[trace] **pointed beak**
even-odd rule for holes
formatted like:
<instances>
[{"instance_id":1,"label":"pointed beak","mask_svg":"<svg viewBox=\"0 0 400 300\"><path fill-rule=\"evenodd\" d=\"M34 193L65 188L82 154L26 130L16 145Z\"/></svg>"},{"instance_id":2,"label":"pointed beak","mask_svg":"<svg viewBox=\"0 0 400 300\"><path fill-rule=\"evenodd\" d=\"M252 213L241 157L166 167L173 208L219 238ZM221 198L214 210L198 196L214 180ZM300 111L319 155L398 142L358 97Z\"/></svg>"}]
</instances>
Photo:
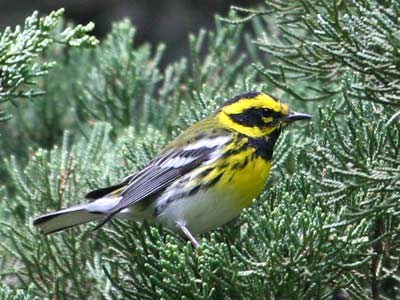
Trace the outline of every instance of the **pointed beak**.
<instances>
[{"instance_id":1,"label":"pointed beak","mask_svg":"<svg viewBox=\"0 0 400 300\"><path fill-rule=\"evenodd\" d=\"M292 112L285 118L290 122L291 122L299 120L305 120L313 118L311 117L313 116L308 114L296 112Z\"/></svg>"}]
</instances>

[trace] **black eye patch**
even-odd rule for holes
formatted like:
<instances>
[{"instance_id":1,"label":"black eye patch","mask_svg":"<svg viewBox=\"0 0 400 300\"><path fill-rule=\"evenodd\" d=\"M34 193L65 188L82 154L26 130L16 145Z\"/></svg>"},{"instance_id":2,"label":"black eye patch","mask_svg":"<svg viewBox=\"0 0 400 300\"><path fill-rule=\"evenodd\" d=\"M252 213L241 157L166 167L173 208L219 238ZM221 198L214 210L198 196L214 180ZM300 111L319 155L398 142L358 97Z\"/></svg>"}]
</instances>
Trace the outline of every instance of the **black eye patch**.
<instances>
[{"instance_id":1,"label":"black eye patch","mask_svg":"<svg viewBox=\"0 0 400 300\"><path fill-rule=\"evenodd\" d=\"M274 126L281 116L281 114L277 112L270 110L262 108L250 108L241 113L237 114L231 114L230 117L235 122L248 127L261 127Z\"/></svg>"}]
</instances>

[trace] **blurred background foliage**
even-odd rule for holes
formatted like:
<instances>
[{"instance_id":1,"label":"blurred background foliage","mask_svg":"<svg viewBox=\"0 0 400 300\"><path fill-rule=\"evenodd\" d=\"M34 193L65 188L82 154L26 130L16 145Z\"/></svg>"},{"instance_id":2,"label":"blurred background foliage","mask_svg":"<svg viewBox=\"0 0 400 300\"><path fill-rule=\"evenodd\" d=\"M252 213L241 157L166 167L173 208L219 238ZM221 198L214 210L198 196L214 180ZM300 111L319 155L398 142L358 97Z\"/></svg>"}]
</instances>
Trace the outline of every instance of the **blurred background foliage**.
<instances>
[{"instance_id":1,"label":"blurred background foliage","mask_svg":"<svg viewBox=\"0 0 400 300\"><path fill-rule=\"evenodd\" d=\"M234 6L206 30L197 28L185 39L187 53L179 51L180 43L143 43L140 22L118 21L98 35L100 42L92 36L93 25L75 26L65 23L62 10L40 18L35 12L21 28L2 30L0 50L1 165L0 170L0 297L6 299L253 299L398 299L400 295L400 152L399 23L400 7L397 1L360 0L356 1L289 1L269 0L254 6ZM296 126L285 132L277 146L271 178L264 193L241 216L224 227L202 236L198 254L187 242L159 227L117 220L95 232L92 224L49 237L42 237L31 225L32 217L54 209L78 203L89 189L117 182L127 174L144 166L170 140L186 127L214 111L224 100L248 90L261 90L274 95L297 110L314 114L313 121L304 127Z\"/></svg>"},{"instance_id":2,"label":"blurred background foliage","mask_svg":"<svg viewBox=\"0 0 400 300\"><path fill-rule=\"evenodd\" d=\"M127 0L87 0L83 1L77 0L43 0L37 1L11 0L0 0L0 28L22 24L25 18L35 10L45 13L57 10L61 7L65 8L65 16L67 20L79 24L86 24L93 21L96 25L92 32L97 38L101 39L109 33L113 23L125 18L130 19L136 28L136 44L150 43L155 45L161 41L167 45L167 50L164 54L161 62L163 66L184 56L188 56L189 50L187 39L188 33L197 32L199 28L212 29L214 20L213 15L216 13L224 15L228 12L232 4L244 6L261 4L262 0L235 0L231 1L217 0L170 0L166 1L148 0L131 1Z\"/></svg>"}]
</instances>

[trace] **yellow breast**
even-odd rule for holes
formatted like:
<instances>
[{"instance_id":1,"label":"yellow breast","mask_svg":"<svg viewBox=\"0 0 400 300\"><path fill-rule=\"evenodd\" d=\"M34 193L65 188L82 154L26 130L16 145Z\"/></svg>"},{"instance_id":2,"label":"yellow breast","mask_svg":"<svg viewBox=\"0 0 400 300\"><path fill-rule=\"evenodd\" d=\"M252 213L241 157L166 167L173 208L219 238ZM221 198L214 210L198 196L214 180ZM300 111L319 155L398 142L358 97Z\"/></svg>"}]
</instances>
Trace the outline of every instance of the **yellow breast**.
<instances>
[{"instance_id":1,"label":"yellow breast","mask_svg":"<svg viewBox=\"0 0 400 300\"><path fill-rule=\"evenodd\" d=\"M253 199L260 195L268 178L271 166L271 162L267 161L262 158L255 155L255 149L250 148L246 150L234 155L229 156L225 161L221 163L221 167L215 167L213 171L205 179L205 181L211 180L221 174L221 176L214 188L230 194L232 206L242 209L251 205Z\"/></svg>"},{"instance_id":2,"label":"yellow breast","mask_svg":"<svg viewBox=\"0 0 400 300\"><path fill-rule=\"evenodd\" d=\"M252 161L244 168L238 171L235 174L231 181L232 189L236 192L238 196L237 201L237 205L243 206L243 208L251 205L253 199L259 196L263 189L266 183L269 173L271 167L271 163L266 161L261 158L257 158Z\"/></svg>"},{"instance_id":3,"label":"yellow breast","mask_svg":"<svg viewBox=\"0 0 400 300\"><path fill-rule=\"evenodd\" d=\"M230 185L228 189L232 191L233 195L233 199L235 199L235 204L242 208L247 207L251 205L253 199L259 196L263 189L266 183L271 167L271 163L266 161L260 157L256 157L254 158L249 160L249 161L243 168L239 169L235 169L230 172L222 178L221 183L227 186Z\"/></svg>"}]
</instances>

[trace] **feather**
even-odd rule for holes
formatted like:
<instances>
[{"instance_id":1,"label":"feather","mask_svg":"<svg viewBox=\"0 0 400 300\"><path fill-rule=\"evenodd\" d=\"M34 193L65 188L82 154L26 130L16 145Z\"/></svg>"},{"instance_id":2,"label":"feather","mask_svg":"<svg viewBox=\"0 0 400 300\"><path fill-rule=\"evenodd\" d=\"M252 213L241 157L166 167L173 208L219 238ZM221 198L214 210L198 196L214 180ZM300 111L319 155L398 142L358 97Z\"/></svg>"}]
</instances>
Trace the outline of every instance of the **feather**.
<instances>
[{"instance_id":1,"label":"feather","mask_svg":"<svg viewBox=\"0 0 400 300\"><path fill-rule=\"evenodd\" d=\"M46 234L50 234L78 225L99 219L103 217L103 215L96 213L92 213L85 210L85 205L78 205L72 207L38 217L33 220L33 225L38 227L41 233Z\"/></svg>"},{"instance_id":2,"label":"feather","mask_svg":"<svg viewBox=\"0 0 400 300\"><path fill-rule=\"evenodd\" d=\"M136 176L121 193L122 199L96 227L95 230L101 227L120 211L130 206L156 194L162 191L179 178L197 167L209 159L216 148L223 146L221 145L217 145L219 146L199 148L195 150L189 149L191 150L170 151L165 153L154 160L144 169L135 174ZM182 156L183 157L188 157L184 153L188 151L192 152L191 153L192 160L188 160L187 163L178 167L161 167L166 164L166 161Z\"/></svg>"}]
</instances>

